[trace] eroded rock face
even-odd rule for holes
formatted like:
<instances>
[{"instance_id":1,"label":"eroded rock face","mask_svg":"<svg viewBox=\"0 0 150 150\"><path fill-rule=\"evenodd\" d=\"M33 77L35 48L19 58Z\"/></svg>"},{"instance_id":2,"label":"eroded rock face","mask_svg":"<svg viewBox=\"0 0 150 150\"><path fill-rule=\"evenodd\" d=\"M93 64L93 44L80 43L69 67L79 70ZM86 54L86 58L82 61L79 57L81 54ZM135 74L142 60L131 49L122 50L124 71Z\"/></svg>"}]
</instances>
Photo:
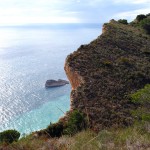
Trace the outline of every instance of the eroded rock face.
<instances>
[{"instance_id":1,"label":"eroded rock face","mask_svg":"<svg viewBox=\"0 0 150 150\"><path fill-rule=\"evenodd\" d=\"M82 78L77 72L72 69L66 64L65 63L65 68L66 74L70 82L72 89L73 90L75 90L79 85L80 87L80 85L82 82Z\"/></svg>"},{"instance_id":2,"label":"eroded rock face","mask_svg":"<svg viewBox=\"0 0 150 150\"><path fill-rule=\"evenodd\" d=\"M68 56L66 60L65 66L65 70L72 87L71 98L71 109L78 109L86 114L89 120L90 127L96 130L100 130L107 127L117 127L130 125L134 120L131 115L131 110L136 108L135 104L131 103L130 98L130 94L141 88L143 88L145 84L150 83L150 54L146 51L150 51L150 37L138 29L132 27L128 25L124 25L114 21L109 22L111 23L105 24L103 34L89 44L87 45L83 45L76 51Z\"/></svg>"},{"instance_id":3,"label":"eroded rock face","mask_svg":"<svg viewBox=\"0 0 150 150\"><path fill-rule=\"evenodd\" d=\"M73 96L73 92L77 90L76 89L80 86L81 86L82 83L83 85L83 80L81 76L74 70L72 69L74 68L69 67L67 63L67 62L66 60L65 67L64 68L67 76L70 82L72 89L72 94L70 96L70 102L71 102L70 106L70 110L74 110L75 108L73 104L75 103L73 102L77 103L76 99L74 102Z\"/></svg>"}]
</instances>

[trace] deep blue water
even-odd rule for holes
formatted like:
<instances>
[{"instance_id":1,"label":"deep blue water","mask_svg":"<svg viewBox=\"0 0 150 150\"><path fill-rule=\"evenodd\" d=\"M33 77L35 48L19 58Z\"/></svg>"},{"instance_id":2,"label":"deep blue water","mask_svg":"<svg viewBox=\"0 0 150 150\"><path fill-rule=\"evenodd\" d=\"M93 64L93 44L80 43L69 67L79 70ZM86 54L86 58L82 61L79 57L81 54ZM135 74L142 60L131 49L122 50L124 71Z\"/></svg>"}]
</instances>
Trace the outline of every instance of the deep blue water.
<instances>
[{"instance_id":1,"label":"deep blue water","mask_svg":"<svg viewBox=\"0 0 150 150\"><path fill-rule=\"evenodd\" d=\"M58 25L54 24L52 25L31 25L15 27L1 27L0 30L0 132L7 129L16 129L22 133L26 134L36 130L42 129L48 126L50 122L56 122L60 117L64 115L62 111L67 112L70 106L70 93L71 89L70 85L68 85L61 87L49 89L45 89L45 84L46 80L51 79L67 79L66 75L64 71L64 64L66 56L76 50L81 44L86 44L95 39L101 32L101 25L75 24L60 24Z\"/></svg>"}]
</instances>

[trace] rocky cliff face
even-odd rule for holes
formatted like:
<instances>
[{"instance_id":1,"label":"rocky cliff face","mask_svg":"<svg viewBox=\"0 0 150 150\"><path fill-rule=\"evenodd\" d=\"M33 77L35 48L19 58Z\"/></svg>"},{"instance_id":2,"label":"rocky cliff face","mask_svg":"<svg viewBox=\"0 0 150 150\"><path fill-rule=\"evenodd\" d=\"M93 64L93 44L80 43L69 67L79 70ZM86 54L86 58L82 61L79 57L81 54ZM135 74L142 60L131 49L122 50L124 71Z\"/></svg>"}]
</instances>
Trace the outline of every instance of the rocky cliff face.
<instances>
[{"instance_id":1,"label":"rocky cliff face","mask_svg":"<svg viewBox=\"0 0 150 150\"><path fill-rule=\"evenodd\" d=\"M71 69L67 63L65 65L65 70L68 78L71 84L72 88L72 90L76 90L77 87L81 85L83 81L82 82L82 77L77 73L79 72L74 71L72 68Z\"/></svg>"},{"instance_id":2,"label":"rocky cliff face","mask_svg":"<svg viewBox=\"0 0 150 150\"><path fill-rule=\"evenodd\" d=\"M109 23L104 25L102 35L100 36L89 44L80 46L80 48L72 54L67 57L65 65L65 70L68 78L72 86L71 99L71 109L78 109L86 114L89 120L90 127L96 130L100 130L101 128L113 126L114 127L131 125L134 119L131 115L131 110L137 106L130 101L130 95L137 90L144 87L145 84L150 83L150 36L145 34L142 29L135 28L129 25L123 25L113 20Z\"/></svg>"}]
</instances>

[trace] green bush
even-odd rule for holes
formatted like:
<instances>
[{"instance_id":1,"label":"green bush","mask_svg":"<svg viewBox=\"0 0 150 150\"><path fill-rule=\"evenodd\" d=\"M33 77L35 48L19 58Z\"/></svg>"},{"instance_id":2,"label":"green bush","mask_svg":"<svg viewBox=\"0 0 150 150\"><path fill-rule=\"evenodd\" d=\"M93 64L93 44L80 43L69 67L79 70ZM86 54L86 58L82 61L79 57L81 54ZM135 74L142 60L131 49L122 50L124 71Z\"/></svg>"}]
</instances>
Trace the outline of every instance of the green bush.
<instances>
[{"instance_id":1,"label":"green bush","mask_svg":"<svg viewBox=\"0 0 150 150\"><path fill-rule=\"evenodd\" d=\"M123 24L127 25L128 23L126 19L121 19L119 20L118 21L118 22Z\"/></svg>"},{"instance_id":2,"label":"green bush","mask_svg":"<svg viewBox=\"0 0 150 150\"><path fill-rule=\"evenodd\" d=\"M67 134L72 135L78 132L79 131L80 131L84 128L86 127L86 122L83 114L78 111L79 110L74 110L70 115L68 121L68 122L64 131L64 134Z\"/></svg>"},{"instance_id":3,"label":"green bush","mask_svg":"<svg viewBox=\"0 0 150 150\"><path fill-rule=\"evenodd\" d=\"M144 88L139 90L135 93L131 95L132 101L133 102L136 104L140 105L139 106L136 110L132 111L132 114L134 117L135 115L138 120L150 122L150 110L149 112L150 108L150 84L147 84Z\"/></svg>"},{"instance_id":4,"label":"green bush","mask_svg":"<svg viewBox=\"0 0 150 150\"><path fill-rule=\"evenodd\" d=\"M125 57L121 57L120 60L121 63L125 65L132 65L130 63L130 59Z\"/></svg>"},{"instance_id":5,"label":"green bush","mask_svg":"<svg viewBox=\"0 0 150 150\"><path fill-rule=\"evenodd\" d=\"M103 60L103 65L109 67L113 66L112 65L112 64L109 60L105 60L104 62Z\"/></svg>"},{"instance_id":6,"label":"green bush","mask_svg":"<svg viewBox=\"0 0 150 150\"><path fill-rule=\"evenodd\" d=\"M46 128L45 132L48 134L49 134L50 137L60 137L61 136L63 132L63 127L64 129L63 124L64 123L59 122L58 123L52 124L51 124Z\"/></svg>"},{"instance_id":7,"label":"green bush","mask_svg":"<svg viewBox=\"0 0 150 150\"><path fill-rule=\"evenodd\" d=\"M150 16L150 13L149 13L145 16L148 17Z\"/></svg>"},{"instance_id":8,"label":"green bush","mask_svg":"<svg viewBox=\"0 0 150 150\"><path fill-rule=\"evenodd\" d=\"M150 122L150 112L145 112L147 113L143 113L141 117L142 117L142 121L145 121Z\"/></svg>"},{"instance_id":9,"label":"green bush","mask_svg":"<svg viewBox=\"0 0 150 150\"><path fill-rule=\"evenodd\" d=\"M38 135L46 134L53 138L54 137L60 137L65 134L70 135L72 135L78 132L79 131L80 131L84 128L86 123L85 124L85 120L83 114L76 110L74 111L67 115L69 116L68 117L67 122L62 122L60 121L57 123L52 124L52 123L45 129L38 132L40 134Z\"/></svg>"},{"instance_id":10,"label":"green bush","mask_svg":"<svg viewBox=\"0 0 150 150\"><path fill-rule=\"evenodd\" d=\"M150 104L150 84L147 84L144 88L139 90L135 93L131 95L132 101L132 102L140 104Z\"/></svg>"},{"instance_id":11,"label":"green bush","mask_svg":"<svg viewBox=\"0 0 150 150\"><path fill-rule=\"evenodd\" d=\"M145 18L147 19L143 19L140 23L140 25L149 35L150 33L150 19L149 18Z\"/></svg>"},{"instance_id":12,"label":"green bush","mask_svg":"<svg viewBox=\"0 0 150 150\"><path fill-rule=\"evenodd\" d=\"M144 19L147 18L144 14L140 14L142 15L138 15L136 18L137 21L139 22Z\"/></svg>"},{"instance_id":13,"label":"green bush","mask_svg":"<svg viewBox=\"0 0 150 150\"><path fill-rule=\"evenodd\" d=\"M14 130L7 130L0 133L0 141L1 143L6 142L7 143L11 143L18 140L20 136L20 133L18 131Z\"/></svg>"}]
</instances>

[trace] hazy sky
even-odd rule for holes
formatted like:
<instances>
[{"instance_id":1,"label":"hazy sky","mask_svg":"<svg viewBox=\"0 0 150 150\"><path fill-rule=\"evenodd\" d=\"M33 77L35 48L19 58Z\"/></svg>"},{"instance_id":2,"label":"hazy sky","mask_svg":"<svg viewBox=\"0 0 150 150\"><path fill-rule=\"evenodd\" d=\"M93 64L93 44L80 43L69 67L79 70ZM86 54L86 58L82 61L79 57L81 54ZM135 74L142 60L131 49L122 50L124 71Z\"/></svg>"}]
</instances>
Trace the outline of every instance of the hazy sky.
<instances>
[{"instance_id":1,"label":"hazy sky","mask_svg":"<svg viewBox=\"0 0 150 150\"><path fill-rule=\"evenodd\" d=\"M0 0L0 25L24 24L33 23L88 23L102 23L107 22L111 19L125 18L129 20L129 21L133 19L138 14L146 13L150 13L150 0Z\"/></svg>"}]
</instances>

